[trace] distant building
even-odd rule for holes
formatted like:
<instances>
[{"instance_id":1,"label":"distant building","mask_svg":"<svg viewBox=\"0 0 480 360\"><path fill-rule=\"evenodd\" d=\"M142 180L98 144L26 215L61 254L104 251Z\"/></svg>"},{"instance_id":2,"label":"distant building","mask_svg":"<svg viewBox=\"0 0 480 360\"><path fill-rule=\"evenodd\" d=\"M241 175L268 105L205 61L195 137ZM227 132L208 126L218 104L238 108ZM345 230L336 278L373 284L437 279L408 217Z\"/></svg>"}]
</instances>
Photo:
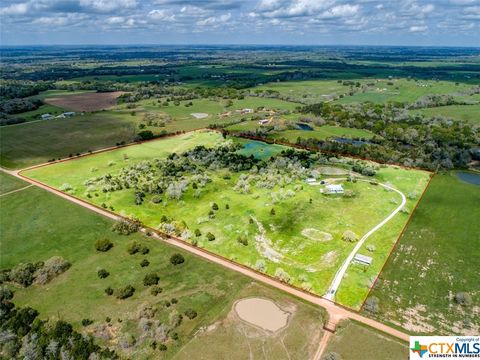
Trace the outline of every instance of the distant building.
<instances>
[{"instance_id":1,"label":"distant building","mask_svg":"<svg viewBox=\"0 0 480 360\"><path fill-rule=\"evenodd\" d=\"M260 119L258 123L261 125L267 124L269 123L269 119L262 119L261 121Z\"/></svg>"},{"instance_id":2,"label":"distant building","mask_svg":"<svg viewBox=\"0 0 480 360\"><path fill-rule=\"evenodd\" d=\"M304 181L309 184L315 183L318 181L314 178L308 178Z\"/></svg>"},{"instance_id":3,"label":"distant building","mask_svg":"<svg viewBox=\"0 0 480 360\"><path fill-rule=\"evenodd\" d=\"M325 186L325 192L328 194L344 193L344 189L342 185L340 184L331 184Z\"/></svg>"},{"instance_id":4,"label":"distant building","mask_svg":"<svg viewBox=\"0 0 480 360\"><path fill-rule=\"evenodd\" d=\"M372 258L371 257L360 254L356 254L354 258L354 261L360 264L370 266L372 262Z\"/></svg>"},{"instance_id":5,"label":"distant building","mask_svg":"<svg viewBox=\"0 0 480 360\"><path fill-rule=\"evenodd\" d=\"M76 113L74 112L65 112L62 114L66 117L68 117L76 115Z\"/></svg>"},{"instance_id":6,"label":"distant building","mask_svg":"<svg viewBox=\"0 0 480 360\"><path fill-rule=\"evenodd\" d=\"M254 111L253 109L249 108L245 108L241 110L240 113L242 114L253 113Z\"/></svg>"}]
</instances>

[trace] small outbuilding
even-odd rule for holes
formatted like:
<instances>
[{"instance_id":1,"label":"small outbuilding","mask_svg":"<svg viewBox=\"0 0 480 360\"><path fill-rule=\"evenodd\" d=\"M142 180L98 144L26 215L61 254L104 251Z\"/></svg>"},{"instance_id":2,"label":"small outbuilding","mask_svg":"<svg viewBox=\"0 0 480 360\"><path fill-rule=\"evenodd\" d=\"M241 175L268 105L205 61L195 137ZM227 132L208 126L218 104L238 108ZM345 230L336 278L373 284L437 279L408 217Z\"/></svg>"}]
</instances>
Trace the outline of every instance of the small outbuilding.
<instances>
[{"instance_id":1,"label":"small outbuilding","mask_svg":"<svg viewBox=\"0 0 480 360\"><path fill-rule=\"evenodd\" d=\"M317 182L316 178L308 178L304 181L309 184L315 183Z\"/></svg>"},{"instance_id":2,"label":"small outbuilding","mask_svg":"<svg viewBox=\"0 0 480 360\"><path fill-rule=\"evenodd\" d=\"M368 256L360 254L356 254L354 258L354 261L362 265L367 265L367 266L371 265L372 261L372 258Z\"/></svg>"},{"instance_id":3,"label":"small outbuilding","mask_svg":"<svg viewBox=\"0 0 480 360\"><path fill-rule=\"evenodd\" d=\"M344 193L344 189L342 185L340 184L330 184L325 186L325 193L330 194L340 194Z\"/></svg>"},{"instance_id":4,"label":"small outbuilding","mask_svg":"<svg viewBox=\"0 0 480 360\"><path fill-rule=\"evenodd\" d=\"M258 123L261 125L264 125L269 123L269 119L262 119L261 121L260 119Z\"/></svg>"},{"instance_id":5,"label":"small outbuilding","mask_svg":"<svg viewBox=\"0 0 480 360\"><path fill-rule=\"evenodd\" d=\"M42 120L46 120L54 118L54 116L48 113L44 114L42 114L41 117Z\"/></svg>"}]
</instances>

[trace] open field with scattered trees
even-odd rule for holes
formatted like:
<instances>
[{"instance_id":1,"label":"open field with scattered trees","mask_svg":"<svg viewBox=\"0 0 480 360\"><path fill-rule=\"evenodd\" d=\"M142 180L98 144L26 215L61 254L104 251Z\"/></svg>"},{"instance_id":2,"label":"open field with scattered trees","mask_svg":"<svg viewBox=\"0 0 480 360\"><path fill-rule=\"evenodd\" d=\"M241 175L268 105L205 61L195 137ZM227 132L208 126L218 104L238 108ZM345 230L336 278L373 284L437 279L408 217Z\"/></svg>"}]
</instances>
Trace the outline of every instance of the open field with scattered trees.
<instances>
[{"instance_id":1,"label":"open field with scattered trees","mask_svg":"<svg viewBox=\"0 0 480 360\"><path fill-rule=\"evenodd\" d=\"M235 321L247 333L256 335L252 343L271 342L271 352L286 359L285 349L277 347L280 336L289 344L290 354L299 359L312 356L316 348L324 315L320 309L308 305L280 292L251 281L247 278L138 233L122 235L112 231L113 222L37 188L30 188L0 199L3 215L0 221L2 231L1 248L10 250L1 257L0 266L3 284L13 291L13 301L17 307L31 307L39 312L39 318L53 322L60 320L71 323L76 331L93 336L95 343L111 348L119 355L145 359L154 357L171 358L181 349L194 349L198 341L210 341L209 350L213 353L223 351L223 344L215 344L216 337L223 332L221 328L232 321L232 306L237 299L254 296L271 299L292 313L288 327L274 337L238 320ZM229 344L238 343L238 333L231 331L220 336ZM56 261L55 269L59 269L59 261L69 264L50 276L47 270ZM62 219L56 222L53 233L52 219ZM44 267L43 273L35 269Z\"/></svg>"},{"instance_id":2,"label":"open field with scattered trees","mask_svg":"<svg viewBox=\"0 0 480 360\"><path fill-rule=\"evenodd\" d=\"M359 307L371 284L372 278L376 275L425 186L428 179L427 172L375 165L351 160L323 157L318 154L289 150L265 162L241 155L243 150L231 140L224 141L219 133L199 132L142 144L25 172L29 176L95 204L128 216L135 216L148 225L246 265L321 295L325 293L335 273L360 237L394 210L401 202L400 196L377 185L378 181L390 184L409 195L407 206L393 221L379 231L382 236L364 251L375 260L370 270L360 266L360 275L342 291L347 293L344 304L354 307ZM343 184L346 193L338 195L322 195L320 180ZM304 180L313 176L319 179L316 184L308 184ZM327 175L333 169L337 175ZM345 234L352 233L352 239Z\"/></svg>"}]
</instances>

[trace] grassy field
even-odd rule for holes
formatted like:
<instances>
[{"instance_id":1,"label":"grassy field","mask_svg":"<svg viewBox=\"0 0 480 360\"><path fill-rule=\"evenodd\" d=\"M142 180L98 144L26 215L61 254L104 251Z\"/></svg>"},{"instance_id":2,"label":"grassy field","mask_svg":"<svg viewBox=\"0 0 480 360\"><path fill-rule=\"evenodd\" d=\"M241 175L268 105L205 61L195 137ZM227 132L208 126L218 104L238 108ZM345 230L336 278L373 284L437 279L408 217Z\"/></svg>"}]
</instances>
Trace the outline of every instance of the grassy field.
<instances>
[{"instance_id":1,"label":"grassy field","mask_svg":"<svg viewBox=\"0 0 480 360\"><path fill-rule=\"evenodd\" d=\"M286 130L273 133L269 138L276 139L281 139L285 138L291 143L295 143L298 138L308 139L313 138L319 140L325 140L329 138L350 138L370 139L375 135L367 130L326 125L324 126L311 126L315 129L311 131L297 130Z\"/></svg>"},{"instance_id":2,"label":"grassy field","mask_svg":"<svg viewBox=\"0 0 480 360\"><path fill-rule=\"evenodd\" d=\"M376 316L380 319L403 327L413 333L428 334L478 334L480 327L478 312L480 304L480 294L478 286L478 270L480 266L480 222L480 187L460 181L453 172L446 174L436 175L393 254L387 263L378 285L372 294L379 299L379 311ZM472 305L462 306L455 303L454 296L460 292L465 292L471 295Z\"/></svg>"},{"instance_id":3,"label":"grassy field","mask_svg":"<svg viewBox=\"0 0 480 360\"><path fill-rule=\"evenodd\" d=\"M0 171L0 195L3 194L19 189L28 185L28 183L18 179L9 175L8 175L2 171Z\"/></svg>"},{"instance_id":4,"label":"grassy field","mask_svg":"<svg viewBox=\"0 0 480 360\"><path fill-rule=\"evenodd\" d=\"M474 105L455 105L429 108L418 110L416 110L413 112L422 114L427 117L440 116L446 117L454 119L468 122L474 125L480 125L480 104L476 104Z\"/></svg>"},{"instance_id":5,"label":"grassy field","mask_svg":"<svg viewBox=\"0 0 480 360\"><path fill-rule=\"evenodd\" d=\"M278 91L283 97L291 100L310 104L325 101L342 94L346 94L350 90L349 86L345 86L336 81L326 80L318 80L316 81L294 81L288 82L270 83L253 88L253 91L259 90L260 91L271 90Z\"/></svg>"},{"instance_id":6,"label":"grassy field","mask_svg":"<svg viewBox=\"0 0 480 360\"><path fill-rule=\"evenodd\" d=\"M388 336L373 329L352 321L346 321L337 326L337 331L330 341L324 355L333 352L341 356L341 360L355 360L359 359L366 360L377 360L381 359L396 360L403 360L408 358L409 354L408 344Z\"/></svg>"},{"instance_id":7,"label":"grassy field","mask_svg":"<svg viewBox=\"0 0 480 360\"><path fill-rule=\"evenodd\" d=\"M0 131L1 152L0 157L0 165L9 168L20 168L48 161L53 158L62 158L91 150L95 150L111 146L123 141L132 142L137 131L135 118L126 116L122 117L106 112L86 115L79 115L71 118L59 119L2 127Z\"/></svg>"},{"instance_id":8,"label":"grassy field","mask_svg":"<svg viewBox=\"0 0 480 360\"><path fill-rule=\"evenodd\" d=\"M311 357L321 335L321 326L324 315L322 310L306 304L280 292L256 283L241 275L227 270L156 240L137 234L126 236L117 235L110 230L111 221L38 188L33 187L0 199L3 215L0 219L2 255L0 259L0 269L10 268L21 262L34 262L48 259L53 256L61 256L73 264L69 270L46 285L33 285L27 288L11 286L15 290L14 302L19 306L30 306L38 310L41 318L61 319L72 323L78 331L96 334L106 323L106 317L111 318L108 337L97 338L98 342L112 347L125 356L136 359L171 358L182 348L182 355L196 348L199 340L210 344L209 351L216 354L228 354L223 343L215 343L220 331L204 331L212 326L233 324L231 320L232 306L235 301L245 297L256 296L271 299L280 305L294 310L290 325L275 337L259 332L255 328L238 320L237 325L242 326L244 333L256 333L256 339L245 337L243 344L238 344L238 334L235 330L222 335L224 342L247 348L247 342L257 343L268 343L272 350L272 359L287 358L284 351L291 351L293 358L301 359ZM153 340L142 333L140 312L147 307L155 310L155 316L149 320L168 324L169 315L175 312L181 313L190 308L197 312L198 316L192 320L184 317L182 324L174 329L178 336L178 340L168 340L166 353L149 347ZM104 293L105 287L119 288L128 284L134 286L136 292L131 298L119 300ZM155 297L142 283L145 273L158 273L163 292ZM135 240L148 247L150 251L147 255L129 255L126 250L127 245ZM94 248L95 240L108 237L115 246L106 253L97 252ZM177 252L185 256L185 263L174 267L169 261L170 256ZM135 345L122 349L117 342L124 338L133 336L136 340ZM111 273L106 279L98 279L97 272L101 267ZM93 320L93 324L85 328L80 323L83 318ZM140 266L141 259L147 259L151 264L145 268ZM283 340L289 350L279 349L278 342ZM173 298L178 300L177 304L164 305Z\"/></svg>"},{"instance_id":9,"label":"grassy field","mask_svg":"<svg viewBox=\"0 0 480 360\"><path fill-rule=\"evenodd\" d=\"M38 109L26 112L21 113L16 115L16 117L30 121L41 120L41 116L42 114L46 114L48 113L55 116L59 115L65 111L66 110L59 107L48 104L43 104L45 105L41 105Z\"/></svg>"},{"instance_id":10,"label":"grassy field","mask_svg":"<svg viewBox=\"0 0 480 360\"><path fill-rule=\"evenodd\" d=\"M91 198L87 198L85 180L107 173L114 174L124 167L146 159L165 158L170 151L180 153L199 144L210 146L219 141L220 135L216 133L202 132L147 143L24 172L29 176L58 188L67 184L73 188L74 194L98 205L105 204L124 214L134 214L151 227L158 227L162 215L185 222L192 231L198 227L204 235L209 231L216 235L216 241L209 242L203 237L199 238L198 245L246 265L253 266L260 261L265 261L265 271L272 276L281 266L291 277L291 282L299 287L309 283L315 293L323 295L338 268L355 244L341 240L342 233L349 228L358 234L364 234L397 207L401 197L395 193L387 193L380 187L364 182L344 183L344 187L355 192L355 198L320 195L319 187L307 185L302 181L293 182L282 189L256 189L246 196L232 190L240 175L234 172L229 179L224 179L221 173L212 172L213 181L204 190L198 199L192 189L187 190L180 201L165 200L160 204L154 204L148 195L142 206L137 206L132 199L134 190L124 190L113 193L100 193ZM360 305L368 289L365 285L383 262L391 246L408 218L407 214L398 214L398 221L378 232L383 235L381 246L371 255L378 266L359 277L361 281L349 284L345 289L347 296L341 298L343 303L356 307ZM429 175L420 171L411 171L390 167L379 169L377 179L391 183L404 192L421 192ZM274 261L255 246L259 235L271 244L268 251L276 252L281 260ZM217 202L220 208L213 220L205 220L210 204ZM326 241L303 234L308 231L329 233L332 239ZM240 245L235 239L242 233L248 238L249 246ZM295 194L292 198L275 199L279 194L289 190ZM413 208L416 198L408 201L408 206ZM276 212L274 217L270 213L273 206ZM248 145L243 151L253 151ZM224 209L228 203L231 210ZM275 146L272 154L279 150Z\"/></svg>"},{"instance_id":11,"label":"grassy field","mask_svg":"<svg viewBox=\"0 0 480 360\"><path fill-rule=\"evenodd\" d=\"M448 94L469 89L470 86L462 83L457 86L454 82L440 81L436 81L418 80L418 81L403 79L394 79L392 80L383 79L379 80L372 80L368 83L375 83L364 92L357 93L352 96L346 96L336 101L341 104L354 103L360 103L368 101L376 103L399 102L410 103L423 96L433 94Z\"/></svg>"}]
</instances>

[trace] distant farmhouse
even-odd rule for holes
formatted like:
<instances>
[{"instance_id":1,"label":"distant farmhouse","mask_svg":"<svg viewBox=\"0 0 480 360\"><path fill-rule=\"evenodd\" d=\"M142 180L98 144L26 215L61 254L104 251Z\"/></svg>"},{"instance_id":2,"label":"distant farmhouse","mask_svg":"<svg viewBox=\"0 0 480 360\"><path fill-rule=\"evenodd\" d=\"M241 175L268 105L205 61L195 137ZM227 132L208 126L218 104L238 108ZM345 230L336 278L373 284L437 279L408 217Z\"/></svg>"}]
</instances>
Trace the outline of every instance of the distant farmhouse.
<instances>
[{"instance_id":1,"label":"distant farmhouse","mask_svg":"<svg viewBox=\"0 0 480 360\"><path fill-rule=\"evenodd\" d=\"M342 194L344 193L344 189L342 185L340 184L331 184L325 186L325 190L322 189L322 192L328 194Z\"/></svg>"},{"instance_id":2,"label":"distant farmhouse","mask_svg":"<svg viewBox=\"0 0 480 360\"><path fill-rule=\"evenodd\" d=\"M42 120L46 120L54 118L54 116L48 113L44 114L42 114L41 117Z\"/></svg>"},{"instance_id":3,"label":"distant farmhouse","mask_svg":"<svg viewBox=\"0 0 480 360\"><path fill-rule=\"evenodd\" d=\"M262 119L261 121L260 119L258 123L261 125L264 125L269 123L270 120L268 119Z\"/></svg>"}]
</instances>

